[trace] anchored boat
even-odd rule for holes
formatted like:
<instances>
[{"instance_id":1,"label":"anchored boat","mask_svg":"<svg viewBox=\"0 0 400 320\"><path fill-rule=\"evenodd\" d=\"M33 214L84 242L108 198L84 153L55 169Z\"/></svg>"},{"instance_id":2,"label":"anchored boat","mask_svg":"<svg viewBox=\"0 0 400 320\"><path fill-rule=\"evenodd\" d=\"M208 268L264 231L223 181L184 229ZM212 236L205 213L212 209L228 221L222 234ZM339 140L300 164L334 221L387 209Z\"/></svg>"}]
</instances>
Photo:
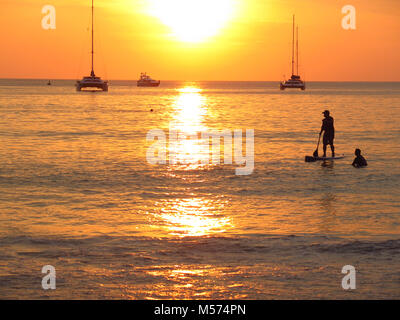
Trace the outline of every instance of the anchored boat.
<instances>
[{"instance_id":1,"label":"anchored boat","mask_svg":"<svg viewBox=\"0 0 400 320\"><path fill-rule=\"evenodd\" d=\"M140 79L137 82L137 86L140 87L157 87L160 85L160 81L154 80L149 76L145 73L141 73Z\"/></svg>"},{"instance_id":2,"label":"anchored boat","mask_svg":"<svg viewBox=\"0 0 400 320\"><path fill-rule=\"evenodd\" d=\"M296 42L296 75L294 70L295 62L295 58L294 56L295 52L294 48L295 34L295 17L293 14L293 28L292 49L292 74L291 78L285 81L280 83L280 88L281 90L285 90L287 88L298 88L304 91L306 86L304 81L302 81L300 75L299 76L298 63L299 59L298 58L298 28L297 26L296 33L297 37Z\"/></svg>"},{"instance_id":3,"label":"anchored boat","mask_svg":"<svg viewBox=\"0 0 400 320\"><path fill-rule=\"evenodd\" d=\"M91 65L92 67L90 76L85 77L84 76L82 80L76 82L76 90L78 91L82 91L82 89L87 89L87 88L100 90L101 91L108 91L108 81L105 81L95 75L94 68L94 0L92 0L92 40L91 61Z\"/></svg>"}]
</instances>

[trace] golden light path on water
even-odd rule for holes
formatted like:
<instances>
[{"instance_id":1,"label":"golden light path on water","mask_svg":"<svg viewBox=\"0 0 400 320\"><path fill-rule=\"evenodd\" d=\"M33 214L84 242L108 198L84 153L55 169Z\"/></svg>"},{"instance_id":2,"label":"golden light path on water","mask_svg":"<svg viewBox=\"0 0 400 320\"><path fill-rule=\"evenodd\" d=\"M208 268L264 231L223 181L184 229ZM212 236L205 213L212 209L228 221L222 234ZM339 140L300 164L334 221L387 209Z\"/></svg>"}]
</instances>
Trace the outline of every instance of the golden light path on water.
<instances>
[{"instance_id":1,"label":"golden light path on water","mask_svg":"<svg viewBox=\"0 0 400 320\"><path fill-rule=\"evenodd\" d=\"M149 275L155 277L161 277L169 282L162 282L155 284L153 288L144 297L144 299L151 300L156 300L168 296L169 299L189 299L198 298L205 299L210 298L215 291L223 292L233 299L245 299L246 295L240 293L240 289L245 284L238 282L233 282L227 283L223 281L228 273L239 276L241 272L236 270L227 272L226 268L222 268L209 265L198 266L196 265L177 265L172 268L161 266L156 266L150 271L145 272ZM238 289L238 293L234 294L228 294L232 287Z\"/></svg>"},{"instance_id":2,"label":"golden light path on water","mask_svg":"<svg viewBox=\"0 0 400 320\"><path fill-rule=\"evenodd\" d=\"M170 133L176 131L179 138L177 142L169 145L168 151L169 155L174 154L177 163L169 166L169 173L172 178L189 180L188 182L201 179L201 174L190 172L210 170L211 165L207 163L209 158L209 142L200 141L201 133L208 130L204 123L206 115L211 111L207 109L206 102L206 97L201 94L202 90L195 86L186 86L178 90L179 93L173 104L173 118L170 124ZM197 197L188 190L195 197L189 198L179 198L162 200L154 206L161 209L155 215L157 219L161 219L164 227L170 235L182 237L191 236L208 236L221 233L232 227L232 222L230 217L219 216L226 202L201 195ZM182 172L187 173L182 176Z\"/></svg>"},{"instance_id":3,"label":"golden light path on water","mask_svg":"<svg viewBox=\"0 0 400 320\"><path fill-rule=\"evenodd\" d=\"M201 89L193 86L188 86L178 90L179 94L173 105L174 110L173 114L173 118L169 125L170 132L175 131L177 134L178 141L171 145L170 143L168 152L170 156L173 155L177 163L181 165L187 165L186 170L193 170L201 168L201 162L208 159L209 154L208 149L199 142L199 133L208 130L204 124L204 118L208 111L205 106L206 102L206 98L201 95ZM172 167L172 169L176 169L176 167Z\"/></svg>"},{"instance_id":4,"label":"golden light path on water","mask_svg":"<svg viewBox=\"0 0 400 320\"><path fill-rule=\"evenodd\" d=\"M223 203L216 204L212 200L208 200L204 198L190 198L188 199L174 199L169 201L165 201L161 204L162 206L158 217L163 220L165 228L166 228L169 234L180 237L193 236L207 236L222 233L232 226L231 218L218 216L218 209L223 209Z\"/></svg>"}]
</instances>

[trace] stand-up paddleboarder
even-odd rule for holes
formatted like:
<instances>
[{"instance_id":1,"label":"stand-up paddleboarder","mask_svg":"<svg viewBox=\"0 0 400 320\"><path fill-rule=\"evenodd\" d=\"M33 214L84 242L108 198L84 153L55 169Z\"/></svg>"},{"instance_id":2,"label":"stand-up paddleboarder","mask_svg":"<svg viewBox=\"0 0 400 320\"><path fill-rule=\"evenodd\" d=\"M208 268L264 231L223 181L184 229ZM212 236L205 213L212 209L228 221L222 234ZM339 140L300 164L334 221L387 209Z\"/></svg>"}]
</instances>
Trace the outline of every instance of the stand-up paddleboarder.
<instances>
[{"instance_id":1,"label":"stand-up paddleboarder","mask_svg":"<svg viewBox=\"0 0 400 320\"><path fill-rule=\"evenodd\" d=\"M322 125L321 130L319 134L321 135L323 131L324 132L323 139L323 157L326 157L326 153L327 145L330 145L332 153L332 157L335 157L335 150L333 141L334 141L335 130L334 127L334 121L333 117L330 116L330 112L326 109L323 113L325 117L322 121Z\"/></svg>"}]
</instances>

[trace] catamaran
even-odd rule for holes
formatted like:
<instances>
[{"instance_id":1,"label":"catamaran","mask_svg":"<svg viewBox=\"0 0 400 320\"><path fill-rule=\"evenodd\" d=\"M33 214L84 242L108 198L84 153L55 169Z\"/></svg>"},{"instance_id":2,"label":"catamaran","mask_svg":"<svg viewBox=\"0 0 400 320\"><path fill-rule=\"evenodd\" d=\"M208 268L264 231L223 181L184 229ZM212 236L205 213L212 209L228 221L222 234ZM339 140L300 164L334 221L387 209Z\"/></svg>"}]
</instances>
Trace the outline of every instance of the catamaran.
<instances>
[{"instance_id":1,"label":"catamaran","mask_svg":"<svg viewBox=\"0 0 400 320\"><path fill-rule=\"evenodd\" d=\"M157 87L160 85L160 81L154 80L149 76L145 73L141 73L140 79L137 82L137 86L140 87Z\"/></svg>"},{"instance_id":2,"label":"catamaran","mask_svg":"<svg viewBox=\"0 0 400 320\"><path fill-rule=\"evenodd\" d=\"M85 77L84 76L82 80L76 82L76 89L77 91L81 91L86 88L91 88L98 89L102 91L108 91L108 81L105 81L95 75L94 68L94 0L92 0L92 40L91 61L91 72L90 76Z\"/></svg>"},{"instance_id":3,"label":"catamaran","mask_svg":"<svg viewBox=\"0 0 400 320\"><path fill-rule=\"evenodd\" d=\"M295 15L293 15L293 28L292 49L292 74L291 78L285 81L280 83L280 88L281 90L285 90L287 88L299 88L304 91L306 86L304 81L302 81L300 75L299 76L298 63L299 59L298 58L298 26L296 29L296 61L296 73L298 74L293 73L295 72L294 68L295 64L294 50L295 32Z\"/></svg>"}]
</instances>

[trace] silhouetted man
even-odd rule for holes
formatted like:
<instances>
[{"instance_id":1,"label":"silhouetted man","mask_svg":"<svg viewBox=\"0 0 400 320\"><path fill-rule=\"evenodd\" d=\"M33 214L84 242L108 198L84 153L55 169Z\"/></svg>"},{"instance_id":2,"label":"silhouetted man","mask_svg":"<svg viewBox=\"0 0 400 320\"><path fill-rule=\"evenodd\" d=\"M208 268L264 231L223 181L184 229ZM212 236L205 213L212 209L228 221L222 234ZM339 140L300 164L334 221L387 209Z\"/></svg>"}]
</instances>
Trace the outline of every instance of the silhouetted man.
<instances>
[{"instance_id":1,"label":"silhouetted man","mask_svg":"<svg viewBox=\"0 0 400 320\"><path fill-rule=\"evenodd\" d=\"M356 149L355 152L356 157L353 162L352 164L353 166L358 168L360 167L364 167L368 165L366 159L361 155L361 151L360 149Z\"/></svg>"},{"instance_id":2,"label":"silhouetted man","mask_svg":"<svg viewBox=\"0 0 400 320\"><path fill-rule=\"evenodd\" d=\"M333 142L335 133L334 124L334 119L330 116L330 112L326 109L323 113L325 117L322 121L322 125L320 133L320 136L324 131L323 142L323 157L326 157L326 153L327 145L330 145L332 153L332 157L336 156L335 155L334 146Z\"/></svg>"}]
</instances>

